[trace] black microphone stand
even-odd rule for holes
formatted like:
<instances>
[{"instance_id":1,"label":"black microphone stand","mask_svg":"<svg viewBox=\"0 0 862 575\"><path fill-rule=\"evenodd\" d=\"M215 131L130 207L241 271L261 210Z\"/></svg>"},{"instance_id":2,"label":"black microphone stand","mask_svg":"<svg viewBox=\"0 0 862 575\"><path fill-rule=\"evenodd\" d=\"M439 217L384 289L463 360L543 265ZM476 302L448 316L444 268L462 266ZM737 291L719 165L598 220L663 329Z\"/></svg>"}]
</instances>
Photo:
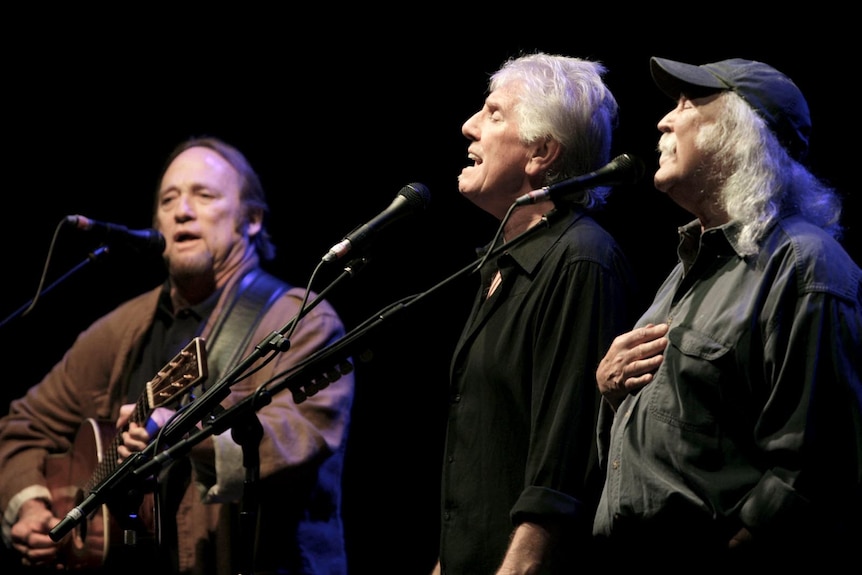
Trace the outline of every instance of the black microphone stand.
<instances>
[{"instance_id":1,"label":"black microphone stand","mask_svg":"<svg viewBox=\"0 0 862 575\"><path fill-rule=\"evenodd\" d=\"M195 401L180 409L160 431L158 437L143 450L134 453L98 485L91 489L90 494L49 532L51 539L57 542L98 508L114 499L117 494L129 493L160 470L149 471L153 466L145 467L147 462L152 460L152 453L159 445L166 444L170 445L206 419L214 417L214 413L222 409L219 404L229 395L231 385L256 362L273 351L283 352L289 349L290 343L284 336L293 326L322 301L333 288L347 278L355 275L367 261L363 258L357 258L344 267L344 271L324 289L317 293L317 297L278 331L273 332L256 345L254 351L242 360L213 386L200 395ZM256 450L263 432L255 412L250 412L239 431L232 436L243 449L243 461L247 468L244 490L250 492L259 474L259 455ZM159 467L171 457L159 458ZM246 513L250 521L255 520Z\"/></svg>"},{"instance_id":2,"label":"black microphone stand","mask_svg":"<svg viewBox=\"0 0 862 575\"><path fill-rule=\"evenodd\" d=\"M242 431L231 437L242 442L244 462L249 464L244 489L258 479L259 454L251 454L252 443L257 448L263 433L256 412L270 403L273 395L289 388L296 403L300 403L342 375L343 365L369 333L397 314L423 300L445 286L478 269L477 265L523 241L542 228L547 228L561 211L553 209L542 217L540 222L509 241L492 249L488 255L471 263L426 291L392 304L335 342L313 354L292 368L272 378L269 382L284 378L270 389L265 384L227 410L218 405L229 393L229 386L258 359L273 350L285 351L290 344L282 335L302 317L296 317L280 330L271 334L255 346L255 350L212 387L178 413L162 428L159 441L153 441L143 451L134 453L134 462L127 460L114 473L93 489L88 497L49 532L52 541L58 541L93 511L112 498L114 492L121 488L126 491L130 482L134 485L156 475L167 464L188 454L193 447L208 437L242 425ZM314 307L332 287L353 273L348 267L343 274L321 292L305 311ZM158 442L169 446L156 455L151 454ZM247 569L253 564L253 560L247 556L243 563ZM243 534L243 538L254 537L251 532ZM254 547L253 542L247 546L251 554ZM256 496L252 496L252 502L256 503Z\"/></svg>"},{"instance_id":3,"label":"black microphone stand","mask_svg":"<svg viewBox=\"0 0 862 575\"><path fill-rule=\"evenodd\" d=\"M104 255L108 253L108 246L102 245L87 255L85 259L73 267L39 293L43 295L48 293L75 273L82 269L88 264L96 261ZM0 327L4 326L8 322L20 316L33 305L35 299L34 297L0 322Z\"/></svg>"},{"instance_id":4,"label":"black microphone stand","mask_svg":"<svg viewBox=\"0 0 862 575\"><path fill-rule=\"evenodd\" d=\"M256 547L257 529L257 522L260 499L257 487L260 476L260 458L259 445L263 435L263 429L259 419L255 414L250 414L240 419L239 424L233 426L231 431L233 440L242 446L243 460L245 475L239 513L239 524L241 557L239 561L240 565L239 575L254 574L254 551Z\"/></svg>"},{"instance_id":5,"label":"black microphone stand","mask_svg":"<svg viewBox=\"0 0 862 575\"><path fill-rule=\"evenodd\" d=\"M200 428L196 428L197 418L190 427L182 422L177 423L176 435L186 437L176 442L169 442L170 446L135 469L133 474L143 479L157 472L167 463L188 454L192 447L212 435L218 435L231 428L251 411L257 411L271 402L271 397L285 389L291 390L295 403L300 403L341 376L344 369L340 367L353 354L369 333L397 314L432 295L445 286L478 269L476 264L488 258L479 258L426 291L395 303L370 318L335 342L313 354L289 370L273 377L270 381L284 378L270 390L265 383L254 393L241 400L229 409L223 409L215 413L210 409L208 423ZM531 236L540 229L548 227L550 222L561 213L555 209L543 216L540 222L511 240L491 250L489 256L494 257ZM193 407L206 398L205 393L188 407ZM170 436L174 435L176 430L170 429Z\"/></svg>"}]
</instances>

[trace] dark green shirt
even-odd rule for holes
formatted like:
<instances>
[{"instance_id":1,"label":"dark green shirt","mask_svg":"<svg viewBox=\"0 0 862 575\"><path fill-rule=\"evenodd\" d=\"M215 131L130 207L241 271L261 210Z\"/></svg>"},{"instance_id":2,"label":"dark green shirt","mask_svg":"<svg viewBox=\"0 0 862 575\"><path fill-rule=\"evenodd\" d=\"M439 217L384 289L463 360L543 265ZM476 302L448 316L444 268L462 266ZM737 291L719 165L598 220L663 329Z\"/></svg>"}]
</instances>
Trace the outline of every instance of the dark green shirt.
<instances>
[{"instance_id":1,"label":"dark green shirt","mask_svg":"<svg viewBox=\"0 0 862 575\"><path fill-rule=\"evenodd\" d=\"M653 552L690 550L694 544L720 553L742 525L784 553L809 553L821 543L846 532L847 524L860 518L862 375L862 297L860 293L860 269L834 239L798 217L780 220L769 233L758 255L742 257L736 248L737 227L731 224L701 233L697 220L680 230L679 262L637 325L670 323L668 348L653 381L624 400L614 415L603 406L602 429L612 426L609 441L600 445L608 475L593 529L597 534L626 540L627 545L644 540Z\"/></svg>"}]
</instances>

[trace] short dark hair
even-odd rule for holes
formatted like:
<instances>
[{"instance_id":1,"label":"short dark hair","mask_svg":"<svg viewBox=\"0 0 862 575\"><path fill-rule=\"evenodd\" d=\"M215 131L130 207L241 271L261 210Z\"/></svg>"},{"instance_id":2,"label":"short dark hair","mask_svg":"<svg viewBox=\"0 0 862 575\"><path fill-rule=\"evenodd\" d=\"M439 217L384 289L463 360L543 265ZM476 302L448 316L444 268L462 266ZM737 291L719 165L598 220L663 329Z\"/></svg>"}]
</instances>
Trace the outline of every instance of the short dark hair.
<instances>
[{"instance_id":1,"label":"short dark hair","mask_svg":"<svg viewBox=\"0 0 862 575\"><path fill-rule=\"evenodd\" d=\"M266 261L274 259L276 248L267 229L267 224L269 217L269 208L264 191L259 177L243 153L233 146L216 137L206 136L191 137L177 145L167 158L160 175L160 180L172 162L184 151L196 147L202 147L210 149L217 153L235 169L242 179L240 194L240 200L245 208L245 217L248 221L251 211L258 210L262 213L262 222L260 231L252 240L259 257Z\"/></svg>"}]
</instances>

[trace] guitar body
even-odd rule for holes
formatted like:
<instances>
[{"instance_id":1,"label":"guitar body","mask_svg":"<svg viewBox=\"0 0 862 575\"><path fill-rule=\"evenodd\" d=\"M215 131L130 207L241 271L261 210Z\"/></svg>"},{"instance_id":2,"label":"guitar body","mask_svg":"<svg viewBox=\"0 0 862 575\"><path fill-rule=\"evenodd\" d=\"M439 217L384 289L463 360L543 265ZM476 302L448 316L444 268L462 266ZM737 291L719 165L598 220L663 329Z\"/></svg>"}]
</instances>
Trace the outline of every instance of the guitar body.
<instances>
[{"instance_id":1,"label":"guitar body","mask_svg":"<svg viewBox=\"0 0 862 575\"><path fill-rule=\"evenodd\" d=\"M104 503L80 522L60 540L60 563L69 571L99 570L122 544L124 558L130 556L128 552L138 548L144 553L152 553L158 545L156 498L154 494L155 480L148 480L147 485L135 485L135 493L111 493L112 499ZM114 422L87 419L80 428L68 453L50 455L46 460L45 471L48 488L52 494L54 515L62 518L81 504L90 494L112 476L117 467L117 449L121 440ZM165 406L177 399L207 376L205 349L200 337L193 340L147 384L145 392L139 399L130 420L143 425L156 407Z\"/></svg>"},{"instance_id":2,"label":"guitar body","mask_svg":"<svg viewBox=\"0 0 862 575\"><path fill-rule=\"evenodd\" d=\"M135 539L156 538L154 500L152 493L144 493L136 510L121 510L114 504L100 506L69 533L61 543L60 561L67 570L84 571L103 567L112 549L128 540L133 535ZM105 463L104 458L109 455L105 448L111 445L117 435L113 422L100 422L89 418L81 427L69 452L51 456L46 462L46 476L54 501L53 505L55 516L62 517L81 503L88 494L86 487L91 480L94 470Z\"/></svg>"}]
</instances>

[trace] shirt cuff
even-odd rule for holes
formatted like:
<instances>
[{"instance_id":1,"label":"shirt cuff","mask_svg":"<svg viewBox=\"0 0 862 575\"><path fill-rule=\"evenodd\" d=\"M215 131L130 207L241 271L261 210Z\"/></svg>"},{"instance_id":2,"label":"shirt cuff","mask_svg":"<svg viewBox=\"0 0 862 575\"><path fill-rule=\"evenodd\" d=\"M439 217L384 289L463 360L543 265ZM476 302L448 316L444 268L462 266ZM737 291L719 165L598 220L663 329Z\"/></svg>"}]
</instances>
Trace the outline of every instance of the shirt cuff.
<instances>
[{"instance_id":1,"label":"shirt cuff","mask_svg":"<svg viewBox=\"0 0 862 575\"><path fill-rule=\"evenodd\" d=\"M51 491L46 487L41 485L33 485L22 490L12 497L8 505L3 514L2 521L2 525L0 525L0 534L7 547L11 547L11 527L17 522L19 511L24 502L33 499L42 499L50 504L52 501Z\"/></svg>"}]
</instances>

